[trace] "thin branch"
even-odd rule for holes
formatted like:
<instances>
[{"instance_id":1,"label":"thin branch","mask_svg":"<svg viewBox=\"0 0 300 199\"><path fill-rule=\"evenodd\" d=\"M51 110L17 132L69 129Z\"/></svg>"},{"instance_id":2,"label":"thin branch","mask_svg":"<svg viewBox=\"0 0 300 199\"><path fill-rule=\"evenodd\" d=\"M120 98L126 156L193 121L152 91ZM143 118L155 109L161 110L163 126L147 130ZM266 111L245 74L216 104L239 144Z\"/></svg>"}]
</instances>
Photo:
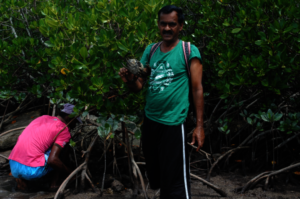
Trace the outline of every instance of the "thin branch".
<instances>
[{"instance_id":1,"label":"thin branch","mask_svg":"<svg viewBox=\"0 0 300 199\"><path fill-rule=\"evenodd\" d=\"M0 154L0 158L1 157L9 161L8 157L5 156Z\"/></svg>"},{"instance_id":2,"label":"thin branch","mask_svg":"<svg viewBox=\"0 0 300 199\"><path fill-rule=\"evenodd\" d=\"M22 129L24 129L28 126L24 126L22 127L17 128L13 129L12 129L1 134L0 133L0 137L5 135L11 132Z\"/></svg>"},{"instance_id":3,"label":"thin branch","mask_svg":"<svg viewBox=\"0 0 300 199\"><path fill-rule=\"evenodd\" d=\"M217 186L209 182L198 176L194 174L190 173L191 177L195 178L199 180L203 183L211 188L221 195L223 197L227 197L227 193Z\"/></svg>"}]
</instances>

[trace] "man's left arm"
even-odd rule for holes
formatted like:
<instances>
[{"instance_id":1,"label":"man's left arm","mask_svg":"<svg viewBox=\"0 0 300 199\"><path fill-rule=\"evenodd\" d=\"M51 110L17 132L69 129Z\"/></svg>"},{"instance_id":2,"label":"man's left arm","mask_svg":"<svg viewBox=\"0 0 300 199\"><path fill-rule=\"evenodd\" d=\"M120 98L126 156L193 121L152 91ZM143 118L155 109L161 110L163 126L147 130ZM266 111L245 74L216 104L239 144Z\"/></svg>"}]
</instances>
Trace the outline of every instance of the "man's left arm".
<instances>
[{"instance_id":1,"label":"man's left arm","mask_svg":"<svg viewBox=\"0 0 300 199\"><path fill-rule=\"evenodd\" d=\"M194 57L191 61L190 72L191 70L191 82L193 98L194 103L195 107L197 120L196 121L196 127L193 133L192 140L191 144L194 145L196 141L198 142L198 146L196 150L197 152L203 146L205 137L204 129L203 124L204 101L203 94L202 79L202 75L203 67L199 59Z\"/></svg>"}]
</instances>

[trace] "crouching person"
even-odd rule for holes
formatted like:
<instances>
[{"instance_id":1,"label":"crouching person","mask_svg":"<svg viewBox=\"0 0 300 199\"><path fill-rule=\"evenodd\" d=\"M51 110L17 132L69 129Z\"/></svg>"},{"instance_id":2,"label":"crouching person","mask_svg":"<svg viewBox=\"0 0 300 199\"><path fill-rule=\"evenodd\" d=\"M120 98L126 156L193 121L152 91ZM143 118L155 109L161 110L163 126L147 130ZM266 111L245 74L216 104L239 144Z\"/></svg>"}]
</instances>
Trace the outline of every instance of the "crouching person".
<instances>
[{"instance_id":1,"label":"crouching person","mask_svg":"<svg viewBox=\"0 0 300 199\"><path fill-rule=\"evenodd\" d=\"M72 120L69 116L73 111L74 105L70 104L65 104L63 109L59 113L57 117L44 115L33 120L24 130L19 137L18 140L9 157L9 161L12 175L18 179L17 182L22 184L25 180L30 181L40 179L48 173L54 170L53 178L50 187L51 190L56 190L59 186L58 181L60 174L70 174L72 170L63 163L61 155L66 152L65 146L69 141L71 137L69 129L75 127L77 121L81 122L80 118L75 119L69 124L69 128L67 127L55 138L56 135Z\"/></svg>"}]
</instances>

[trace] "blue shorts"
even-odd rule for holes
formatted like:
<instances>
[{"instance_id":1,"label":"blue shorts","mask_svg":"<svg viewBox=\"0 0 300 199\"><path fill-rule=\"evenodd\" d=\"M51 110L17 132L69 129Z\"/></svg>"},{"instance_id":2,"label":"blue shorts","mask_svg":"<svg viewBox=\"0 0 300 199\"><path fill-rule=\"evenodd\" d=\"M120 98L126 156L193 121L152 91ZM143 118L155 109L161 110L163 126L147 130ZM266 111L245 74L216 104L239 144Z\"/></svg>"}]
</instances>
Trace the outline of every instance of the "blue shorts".
<instances>
[{"instance_id":1,"label":"blue shorts","mask_svg":"<svg viewBox=\"0 0 300 199\"><path fill-rule=\"evenodd\" d=\"M37 167L33 167L27 166L13 160L9 160L11 171L12 175L16 178L19 178L27 180L31 180L38 179L42 177L54 169L47 164L47 163L51 150L52 149L50 149L46 151L44 155L45 157L45 165L43 166Z\"/></svg>"}]
</instances>

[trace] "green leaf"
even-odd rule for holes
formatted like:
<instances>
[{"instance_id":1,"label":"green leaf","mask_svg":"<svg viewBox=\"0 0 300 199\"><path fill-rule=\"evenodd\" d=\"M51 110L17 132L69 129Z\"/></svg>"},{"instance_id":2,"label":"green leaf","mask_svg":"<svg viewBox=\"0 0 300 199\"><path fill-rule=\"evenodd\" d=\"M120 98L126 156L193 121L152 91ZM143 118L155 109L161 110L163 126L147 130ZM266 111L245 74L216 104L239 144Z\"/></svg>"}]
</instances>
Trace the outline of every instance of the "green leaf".
<instances>
[{"instance_id":1,"label":"green leaf","mask_svg":"<svg viewBox=\"0 0 300 199\"><path fill-rule=\"evenodd\" d=\"M82 114L82 117L86 117L89 113L88 111L84 111Z\"/></svg>"},{"instance_id":2,"label":"green leaf","mask_svg":"<svg viewBox=\"0 0 300 199\"><path fill-rule=\"evenodd\" d=\"M122 7L119 12L119 14L125 17L128 17L128 12L126 8Z\"/></svg>"},{"instance_id":3,"label":"green leaf","mask_svg":"<svg viewBox=\"0 0 300 199\"><path fill-rule=\"evenodd\" d=\"M262 120L263 120L267 122L269 122L269 120L266 114L264 112L261 116Z\"/></svg>"},{"instance_id":4,"label":"green leaf","mask_svg":"<svg viewBox=\"0 0 300 199\"><path fill-rule=\"evenodd\" d=\"M134 135L136 139L140 139L141 137L141 133L140 129L137 129L134 133Z\"/></svg>"},{"instance_id":5,"label":"green leaf","mask_svg":"<svg viewBox=\"0 0 300 199\"><path fill-rule=\"evenodd\" d=\"M283 114L279 113L276 113L274 116L274 121L278 121L282 118Z\"/></svg>"},{"instance_id":6,"label":"green leaf","mask_svg":"<svg viewBox=\"0 0 300 199\"><path fill-rule=\"evenodd\" d=\"M59 22L58 21L51 18L46 17L45 22L45 23L49 25L50 27L55 28L59 25Z\"/></svg>"},{"instance_id":7,"label":"green leaf","mask_svg":"<svg viewBox=\"0 0 300 199\"><path fill-rule=\"evenodd\" d=\"M85 60L88 54L86 47L82 47L80 50L80 54Z\"/></svg>"},{"instance_id":8,"label":"green leaf","mask_svg":"<svg viewBox=\"0 0 300 199\"><path fill-rule=\"evenodd\" d=\"M269 120L271 121L273 118L273 113L271 109L268 109L267 114Z\"/></svg>"},{"instance_id":9,"label":"green leaf","mask_svg":"<svg viewBox=\"0 0 300 199\"><path fill-rule=\"evenodd\" d=\"M122 44L123 43L117 42L118 47L122 50L126 52L130 51L129 50L129 49Z\"/></svg>"},{"instance_id":10,"label":"green leaf","mask_svg":"<svg viewBox=\"0 0 300 199\"><path fill-rule=\"evenodd\" d=\"M145 33L146 33L147 29L147 26L145 22L142 22L140 26L141 31Z\"/></svg>"},{"instance_id":11,"label":"green leaf","mask_svg":"<svg viewBox=\"0 0 300 199\"><path fill-rule=\"evenodd\" d=\"M70 138L69 145L74 148L75 146L76 148L76 142L75 142L71 139Z\"/></svg>"},{"instance_id":12,"label":"green leaf","mask_svg":"<svg viewBox=\"0 0 300 199\"><path fill-rule=\"evenodd\" d=\"M92 77L91 80L92 84L99 88L101 88L103 84L103 81L101 77Z\"/></svg>"},{"instance_id":13,"label":"green leaf","mask_svg":"<svg viewBox=\"0 0 300 199\"><path fill-rule=\"evenodd\" d=\"M252 121L253 122L251 118L249 117L248 116L247 121L250 125L252 125Z\"/></svg>"},{"instance_id":14,"label":"green leaf","mask_svg":"<svg viewBox=\"0 0 300 199\"><path fill-rule=\"evenodd\" d=\"M229 22L227 20L223 22L225 23L221 24L225 26L230 26Z\"/></svg>"},{"instance_id":15,"label":"green leaf","mask_svg":"<svg viewBox=\"0 0 300 199\"><path fill-rule=\"evenodd\" d=\"M48 47L55 47L55 45L49 40L43 43Z\"/></svg>"},{"instance_id":16,"label":"green leaf","mask_svg":"<svg viewBox=\"0 0 300 199\"><path fill-rule=\"evenodd\" d=\"M255 44L259 46L263 43L262 42L261 40L257 40L256 42L255 40Z\"/></svg>"},{"instance_id":17,"label":"green leaf","mask_svg":"<svg viewBox=\"0 0 300 199\"><path fill-rule=\"evenodd\" d=\"M283 33L287 33L294 29L294 27L293 26L289 26L289 27L285 29Z\"/></svg>"},{"instance_id":18,"label":"green leaf","mask_svg":"<svg viewBox=\"0 0 300 199\"><path fill-rule=\"evenodd\" d=\"M267 87L268 85L268 81L265 79L264 78L261 82L262 85Z\"/></svg>"},{"instance_id":19,"label":"green leaf","mask_svg":"<svg viewBox=\"0 0 300 199\"><path fill-rule=\"evenodd\" d=\"M237 33L241 31L241 28L236 28L232 30L232 33Z\"/></svg>"}]
</instances>

